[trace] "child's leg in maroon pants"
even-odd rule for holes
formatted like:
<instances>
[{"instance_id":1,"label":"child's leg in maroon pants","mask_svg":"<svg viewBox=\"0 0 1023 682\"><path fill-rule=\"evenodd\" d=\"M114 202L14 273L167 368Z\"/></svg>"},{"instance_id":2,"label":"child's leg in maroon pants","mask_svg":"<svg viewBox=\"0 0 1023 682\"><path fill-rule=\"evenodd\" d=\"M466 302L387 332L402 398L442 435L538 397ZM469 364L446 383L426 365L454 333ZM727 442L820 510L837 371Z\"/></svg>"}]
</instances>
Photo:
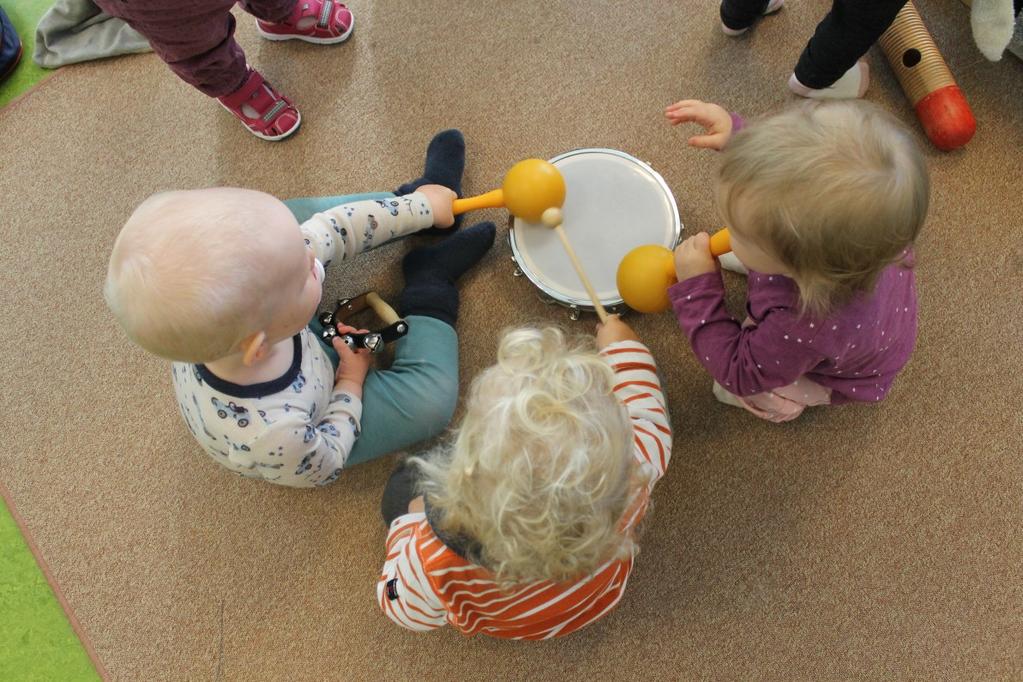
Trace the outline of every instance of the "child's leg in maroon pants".
<instances>
[{"instance_id":1,"label":"child's leg in maroon pants","mask_svg":"<svg viewBox=\"0 0 1023 682\"><path fill-rule=\"evenodd\" d=\"M282 22L289 17L296 4L297 0L240 0L239 4L243 10L257 18L272 23L278 23Z\"/></svg>"},{"instance_id":2,"label":"child's leg in maroon pants","mask_svg":"<svg viewBox=\"0 0 1023 682\"><path fill-rule=\"evenodd\" d=\"M96 4L108 14L122 19L149 40L155 52L181 79L211 97L219 97L234 92L245 82L248 73L244 52L234 39L235 19L229 12L236 0L95 0ZM287 16L297 0L248 0L245 8L259 16Z\"/></svg>"}]
</instances>

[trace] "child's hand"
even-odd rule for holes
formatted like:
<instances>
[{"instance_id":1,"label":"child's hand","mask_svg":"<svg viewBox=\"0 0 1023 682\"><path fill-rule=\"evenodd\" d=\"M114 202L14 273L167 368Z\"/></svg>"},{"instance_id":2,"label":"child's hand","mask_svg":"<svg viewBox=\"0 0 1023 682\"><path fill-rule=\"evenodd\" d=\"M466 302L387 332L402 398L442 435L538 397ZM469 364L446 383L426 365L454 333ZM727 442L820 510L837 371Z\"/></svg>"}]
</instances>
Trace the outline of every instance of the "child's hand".
<instances>
[{"instance_id":1,"label":"child's hand","mask_svg":"<svg viewBox=\"0 0 1023 682\"><path fill-rule=\"evenodd\" d=\"M705 134L689 137L688 144L693 147L714 149L719 151L725 147L731 135L733 124L731 116L725 109L716 104L703 102L698 100L683 100L667 107L664 113L673 126L688 122L692 122L705 127Z\"/></svg>"},{"instance_id":2,"label":"child's hand","mask_svg":"<svg viewBox=\"0 0 1023 682\"><path fill-rule=\"evenodd\" d=\"M422 495L420 495L415 498L411 500L408 506L408 513L417 513L424 512L425 508L424 499Z\"/></svg>"},{"instance_id":3,"label":"child's hand","mask_svg":"<svg viewBox=\"0 0 1023 682\"><path fill-rule=\"evenodd\" d=\"M615 342L628 340L639 341L639 338L633 330L626 323L622 322L619 315L609 315L605 323L598 323L596 334L596 343L598 351Z\"/></svg>"},{"instance_id":4,"label":"child's hand","mask_svg":"<svg viewBox=\"0 0 1023 682\"><path fill-rule=\"evenodd\" d=\"M454 224L453 201L458 197L451 189L437 184L421 185L416 191L425 195L430 204L434 218L434 227L447 228Z\"/></svg>"},{"instance_id":5,"label":"child's hand","mask_svg":"<svg viewBox=\"0 0 1023 682\"><path fill-rule=\"evenodd\" d=\"M346 384L344 388L350 392L356 393L361 399L361 389L372 362L372 356L367 349L352 350L341 340L340 336L335 336L332 340L332 345L339 355L340 363L335 376L335 389L339 388L342 383ZM358 330L352 327L338 324L337 328L340 334L351 333L367 333L369 330L362 329Z\"/></svg>"},{"instance_id":6,"label":"child's hand","mask_svg":"<svg viewBox=\"0 0 1023 682\"><path fill-rule=\"evenodd\" d=\"M710 236L703 231L682 242L674 251L674 260L677 279L681 281L707 273L716 272L719 264L710 251Z\"/></svg>"}]
</instances>

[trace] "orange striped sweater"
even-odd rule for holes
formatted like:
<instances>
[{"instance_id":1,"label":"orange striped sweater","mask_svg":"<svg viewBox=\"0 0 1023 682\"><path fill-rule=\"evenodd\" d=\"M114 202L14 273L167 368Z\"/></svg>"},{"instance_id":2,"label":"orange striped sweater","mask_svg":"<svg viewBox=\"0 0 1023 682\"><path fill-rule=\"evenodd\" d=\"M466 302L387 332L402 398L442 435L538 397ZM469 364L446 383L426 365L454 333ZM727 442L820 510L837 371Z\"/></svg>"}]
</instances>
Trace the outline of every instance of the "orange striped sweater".
<instances>
[{"instance_id":1,"label":"orange striped sweater","mask_svg":"<svg viewBox=\"0 0 1023 682\"><path fill-rule=\"evenodd\" d=\"M429 630L448 624L467 635L481 633L495 637L519 639L545 639L567 635L601 618L620 601L633 566L633 558L610 560L585 578L560 584L545 580L518 586L509 591L500 590L488 570L470 562L444 545L433 531L424 513L409 513L394 520L388 533L386 559L377 588L378 602L385 614L398 624L413 630ZM655 482L663 475L671 457L672 437L664 398L651 353L642 343L629 341L610 344L601 354L615 371L618 382L613 391L628 409L634 432L632 455L653 473L649 487L634 501L622 522L625 529L632 529L642 518Z\"/></svg>"}]
</instances>

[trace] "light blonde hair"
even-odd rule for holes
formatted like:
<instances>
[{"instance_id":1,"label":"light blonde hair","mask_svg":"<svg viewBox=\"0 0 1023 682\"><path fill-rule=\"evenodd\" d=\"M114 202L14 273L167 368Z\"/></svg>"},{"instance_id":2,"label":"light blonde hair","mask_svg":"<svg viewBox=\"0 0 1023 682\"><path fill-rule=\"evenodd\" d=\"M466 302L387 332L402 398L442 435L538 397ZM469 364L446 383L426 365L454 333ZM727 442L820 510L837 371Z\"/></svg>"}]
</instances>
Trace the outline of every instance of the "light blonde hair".
<instances>
[{"instance_id":1,"label":"light blonde hair","mask_svg":"<svg viewBox=\"0 0 1023 682\"><path fill-rule=\"evenodd\" d=\"M590 573L605 561L634 552L632 537L620 528L622 516L641 483L639 468L631 455L632 427L625 408L613 393L614 373L595 351L592 340L571 342L558 328L521 328L504 332L494 364L475 379L467 403L467 411L451 447L428 458L413 458L420 471L420 491L424 492L444 534L468 538L480 544L481 556L472 557L494 573L496 581L504 586L535 580L564 581Z\"/></svg>"},{"instance_id":2,"label":"light blonde hair","mask_svg":"<svg viewBox=\"0 0 1023 682\"><path fill-rule=\"evenodd\" d=\"M196 363L209 362L237 352L242 340L264 325L268 272L273 266L272 246L261 241L260 215L253 205L250 190L211 189L159 193L144 201L130 217L113 246L104 289L104 299L129 337L147 351L171 360Z\"/></svg>"},{"instance_id":3,"label":"light blonde hair","mask_svg":"<svg viewBox=\"0 0 1023 682\"><path fill-rule=\"evenodd\" d=\"M853 298L857 293L871 291L882 269L901 259L905 249L914 241L926 217L929 199L929 179L924 159L912 135L895 118L872 104L848 102L807 102L752 125L736 134L722 153L717 194L718 207L731 229L786 265L798 285L803 313L820 318Z\"/></svg>"}]
</instances>

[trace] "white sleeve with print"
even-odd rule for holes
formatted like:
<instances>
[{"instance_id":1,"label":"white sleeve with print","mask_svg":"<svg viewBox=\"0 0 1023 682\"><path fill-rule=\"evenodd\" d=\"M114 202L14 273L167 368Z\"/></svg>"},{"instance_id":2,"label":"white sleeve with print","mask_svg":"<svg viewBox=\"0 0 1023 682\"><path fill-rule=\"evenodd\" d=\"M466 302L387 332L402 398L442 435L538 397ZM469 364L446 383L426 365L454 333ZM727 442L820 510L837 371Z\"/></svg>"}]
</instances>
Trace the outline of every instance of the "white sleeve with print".
<instances>
[{"instance_id":1,"label":"white sleeve with print","mask_svg":"<svg viewBox=\"0 0 1023 682\"><path fill-rule=\"evenodd\" d=\"M325 267L336 261L342 260L390 241L433 225L434 219L431 206L425 195L417 192L407 195L376 200L364 200L342 204L326 211L317 213L300 225L307 244Z\"/></svg>"},{"instance_id":2,"label":"white sleeve with print","mask_svg":"<svg viewBox=\"0 0 1023 682\"><path fill-rule=\"evenodd\" d=\"M362 405L358 397L334 389L334 368L314 334L307 327L295 337L295 359L287 372L277 380L249 386L241 386L224 381L213 375L203 366L184 363L172 363L173 379L180 410L189 429L212 459L237 474L291 487L323 486L337 479L360 432Z\"/></svg>"}]
</instances>

